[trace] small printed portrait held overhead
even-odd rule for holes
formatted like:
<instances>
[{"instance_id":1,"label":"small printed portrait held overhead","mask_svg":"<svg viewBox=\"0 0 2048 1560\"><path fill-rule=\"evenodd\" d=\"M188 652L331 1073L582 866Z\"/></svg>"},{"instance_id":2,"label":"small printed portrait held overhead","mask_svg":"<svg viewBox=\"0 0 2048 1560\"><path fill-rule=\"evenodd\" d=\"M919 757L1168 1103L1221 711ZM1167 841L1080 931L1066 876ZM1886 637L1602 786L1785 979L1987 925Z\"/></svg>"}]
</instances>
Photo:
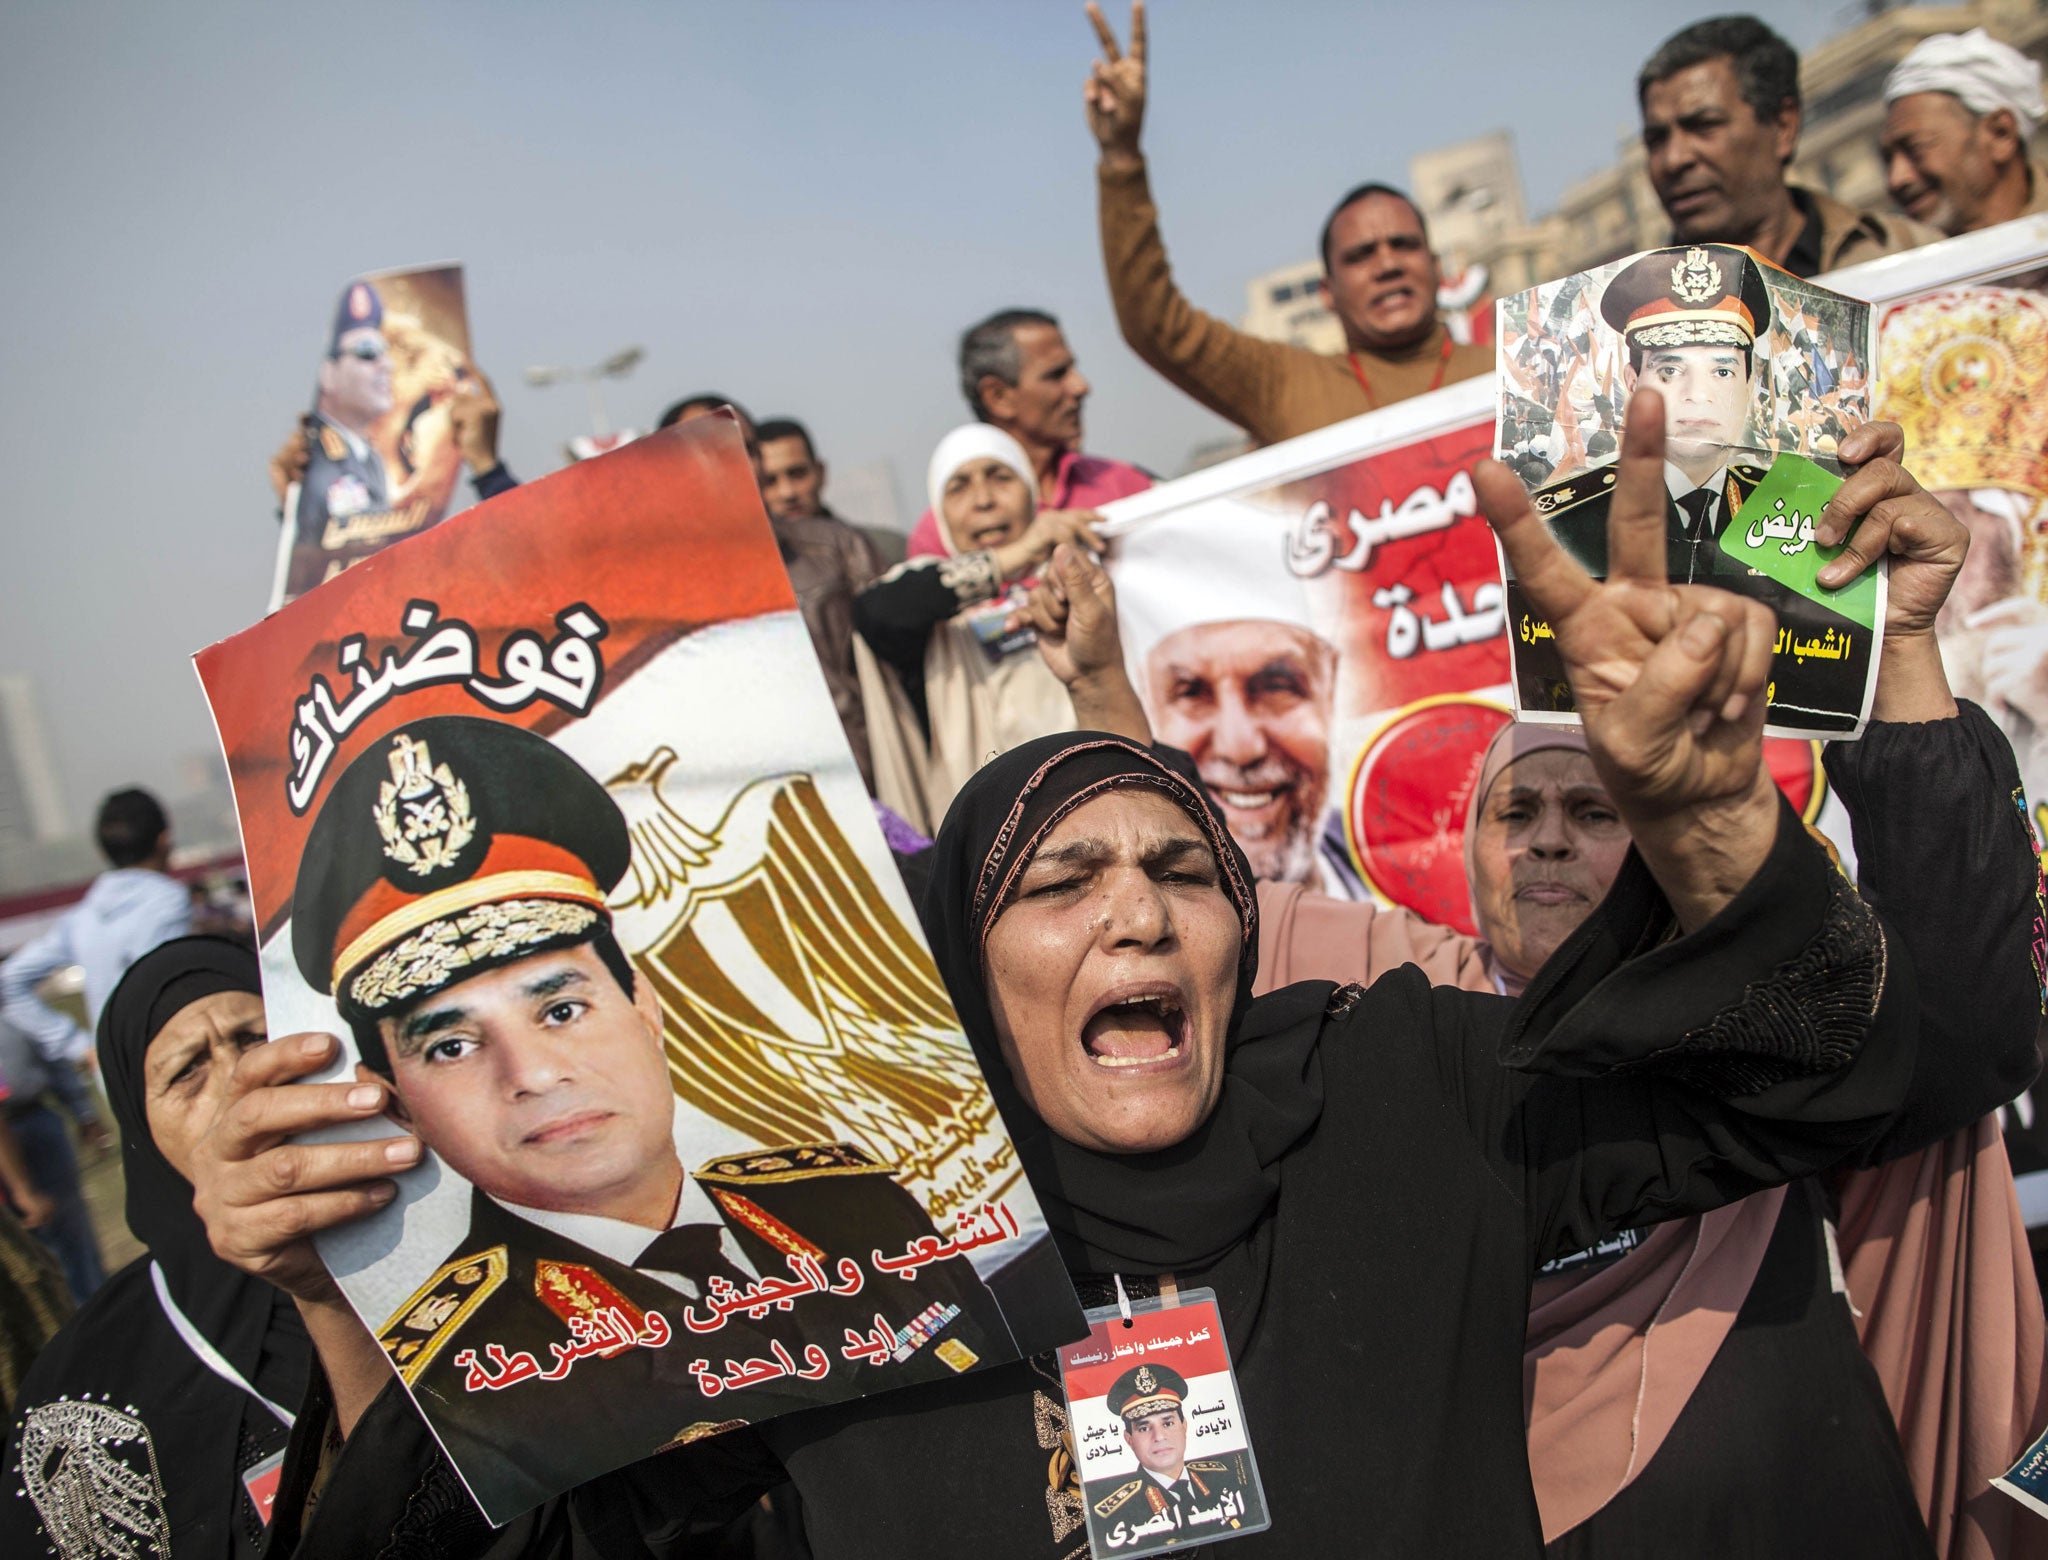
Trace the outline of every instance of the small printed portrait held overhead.
<instances>
[{"instance_id":1,"label":"small printed portrait held overhead","mask_svg":"<svg viewBox=\"0 0 2048 1560\"><path fill-rule=\"evenodd\" d=\"M1513 296L1499 304L1497 456L1521 477L1537 510L1572 560L1595 580L1608 578L1609 505L1628 408L1660 407L1667 496L1664 575L1673 584L1708 584L1767 602L1779 615L1780 631L1769 692L1772 726L1782 734L1851 734L1861 729L1875 675L1883 576L1866 574L1838 591L1818 584L1816 574L1837 554L1814 540L1819 514L1845 474L1837 453L1845 437L1869 418L1870 307L1796 278L1746 248L1704 242L1655 250ZM1507 587L1516 707L1524 719L1575 719L1551 633L1510 574Z\"/></svg>"}]
</instances>

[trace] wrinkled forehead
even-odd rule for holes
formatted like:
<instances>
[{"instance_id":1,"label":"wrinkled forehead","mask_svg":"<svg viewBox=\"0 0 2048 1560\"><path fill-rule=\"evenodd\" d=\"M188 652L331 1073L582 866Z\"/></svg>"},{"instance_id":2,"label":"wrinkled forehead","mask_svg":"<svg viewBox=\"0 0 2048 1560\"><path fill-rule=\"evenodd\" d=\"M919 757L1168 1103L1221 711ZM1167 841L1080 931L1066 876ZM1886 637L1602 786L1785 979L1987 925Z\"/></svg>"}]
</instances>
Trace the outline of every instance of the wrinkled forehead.
<instances>
[{"instance_id":1,"label":"wrinkled forehead","mask_svg":"<svg viewBox=\"0 0 2048 1560\"><path fill-rule=\"evenodd\" d=\"M982 864L969 914L978 942L983 941L1013 899L1027 870L1047 850L1116 856L1133 847L1138 854L1177 839L1200 842L1216 865L1224 892L1236 910L1249 945L1255 945L1257 919L1253 889L1235 852L1225 845L1219 826L1190 782L1163 767L1133 767L1119 758L1120 743L1092 742L1052 760L1024 787Z\"/></svg>"},{"instance_id":2,"label":"wrinkled forehead","mask_svg":"<svg viewBox=\"0 0 2048 1560\"><path fill-rule=\"evenodd\" d=\"M1526 754L1505 766L1490 788L1489 797L1497 797L1516 791L1563 791L1590 788L1604 796L1606 791L1588 752L1566 748L1551 748Z\"/></svg>"},{"instance_id":3,"label":"wrinkled forehead","mask_svg":"<svg viewBox=\"0 0 2048 1560\"><path fill-rule=\"evenodd\" d=\"M1207 834L1182 805L1167 792L1149 787L1117 786L1099 792L1064 815L1036 840L1024 864L1025 870L1045 859L1086 853L1103 857L1141 856L1162 845L1185 841L1199 846L1213 858L1214 850Z\"/></svg>"},{"instance_id":4,"label":"wrinkled forehead","mask_svg":"<svg viewBox=\"0 0 2048 1560\"><path fill-rule=\"evenodd\" d=\"M1668 123L1708 109L1722 109L1734 118L1756 118L1742 95L1733 57L1721 54L1688 66L1644 87L1640 107L1645 125Z\"/></svg>"},{"instance_id":5,"label":"wrinkled forehead","mask_svg":"<svg viewBox=\"0 0 2048 1560\"><path fill-rule=\"evenodd\" d=\"M1158 641L1147 657L1147 668L1155 675L1191 673L1216 681L1249 678L1269 668L1292 669L1304 676L1318 675L1334 654L1328 643L1304 626L1275 619L1246 619L1198 624L1183 628Z\"/></svg>"},{"instance_id":6,"label":"wrinkled forehead","mask_svg":"<svg viewBox=\"0 0 2048 1560\"><path fill-rule=\"evenodd\" d=\"M198 998L182 1006L151 1038L145 1050L145 1065L195 1044L242 1031L252 1024L261 1024L264 1014L261 996L253 992L224 989Z\"/></svg>"},{"instance_id":7,"label":"wrinkled forehead","mask_svg":"<svg viewBox=\"0 0 2048 1560\"><path fill-rule=\"evenodd\" d=\"M1892 100L1886 105L1885 132L1887 136L1904 136L1927 131L1966 131L1978 123L1981 117L1968 108L1956 94L1944 91L1923 91L1906 94Z\"/></svg>"}]
</instances>

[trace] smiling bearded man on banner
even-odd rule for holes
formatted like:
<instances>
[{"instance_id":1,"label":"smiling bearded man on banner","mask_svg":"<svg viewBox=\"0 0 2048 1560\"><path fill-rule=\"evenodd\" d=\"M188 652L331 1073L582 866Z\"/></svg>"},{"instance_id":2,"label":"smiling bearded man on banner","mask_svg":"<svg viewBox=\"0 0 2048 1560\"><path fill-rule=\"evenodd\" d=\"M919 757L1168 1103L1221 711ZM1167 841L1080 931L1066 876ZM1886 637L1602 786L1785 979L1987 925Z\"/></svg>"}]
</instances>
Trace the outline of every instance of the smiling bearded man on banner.
<instances>
[{"instance_id":1,"label":"smiling bearded man on banner","mask_svg":"<svg viewBox=\"0 0 2048 1560\"><path fill-rule=\"evenodd\" d=\"M1198 504L1144 523L1117 540L1111 560L1131 674L1159 741L1188 751L1259 879L1308 883L1338 898L1364 899L1368 892L1350 864L1338 816L1325 814L1338 652L1313 624L1307 588L1285 563L1287 528L1280 516L1237 499Z\"/></svg>"}]
</instances>

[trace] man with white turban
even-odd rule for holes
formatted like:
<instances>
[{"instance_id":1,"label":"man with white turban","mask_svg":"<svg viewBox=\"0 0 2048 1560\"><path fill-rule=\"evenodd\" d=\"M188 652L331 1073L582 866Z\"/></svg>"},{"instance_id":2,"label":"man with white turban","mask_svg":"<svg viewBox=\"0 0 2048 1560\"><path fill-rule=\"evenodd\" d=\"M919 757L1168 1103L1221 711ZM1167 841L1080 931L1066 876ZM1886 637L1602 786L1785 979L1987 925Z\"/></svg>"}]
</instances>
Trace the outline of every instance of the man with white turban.
<instances>
[{"instance_id":1,"label":"man with white turban","mask_svg":"<svg viewBox=\"0 0 2048 1560\"><path fill-rule=\"evenodd\" d=\"M1340 820L1326 816L1338 652L1313 626L1305 584L1286 565L1288 527L1282 516L1238 500L1220 498L1140 523L1117 538L1110 560L1129 672L1158 741L1187 750L1260 880L1303 883L1340 898L1365 898L1368 894L1348 859Z\"/></svg>"},{"instance_id":2,"label":"man with white turban","mask_svg":"<svg viewBox=\"0 0 2048 1560\"><path fill-rule=\"evenodd\" d=\"M2028 155L2031 138L2045 115L2041 64L1977 28L1962 34L1936 34L1922 41L1893 70L1885 86L1886 118L1880 146L1890 193L1903 211L1952 235L1989 227L2024 215L2048 211L2048 166Z\"/></svg>"}]
</instances>

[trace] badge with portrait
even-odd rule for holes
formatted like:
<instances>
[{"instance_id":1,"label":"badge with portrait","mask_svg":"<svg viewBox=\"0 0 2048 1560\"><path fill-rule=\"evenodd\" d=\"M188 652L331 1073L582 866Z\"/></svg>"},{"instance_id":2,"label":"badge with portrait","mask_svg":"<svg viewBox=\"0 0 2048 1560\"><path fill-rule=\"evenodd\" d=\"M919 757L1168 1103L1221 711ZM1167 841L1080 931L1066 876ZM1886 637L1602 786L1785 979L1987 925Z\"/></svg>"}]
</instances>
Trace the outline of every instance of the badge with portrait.
<instances>
[{"instance_id":1,"label":"badge with portrait","mask_svg":"<svg viewBox=\"0 0 2048 1560\"><path fill-rule=\"evenodd\" d=\"M1498 304L1496 456L1519 474L1554 538L1596 580L1608 574L1607 526L1624 414L1634 391L1648 385L1663 394L1666 423L1666 566L1669 580L1730 590L1770 605L1779 625L1767 696L1769 731L1778 736L1854 738L1866 723L1878 668L1887 584L1882 563L1837 591L1819 585L1816 574L1841 551L1819 547L1813 532L1822 508L1841 484L1840 443L1870 415L1873 325L1870 305L1791 276L1749 249L1704 243L1653 250L1508 297ZM1502 556L1517 717L1534 722L1576 722L1572 696L1548 623L1533 607Z\"/></svg>"},{"instance_id":2,"label":"badge with portrait","mask_svg":"<svg viewBox=\"0 0 2048 1560\"><path fill-rule=\"evenodd\" d=\"M268 611L276 608L389 545L438 523L453 507L464 466L449 415L450 401L473 379L462 267L452 264L370 274L353 280L343 289L315 371L313 402L304 422L307 462L303 477L286 494Z\"/></svg>"},{"instance_id":3,"label":"badge with portrait","mask_svg":"<svg viewBox=\"0 0 2048 1560\"><path fill-rule=\"evenodd\" d=\"M389 1085L385 1114L346 1135L416 1134L428 1151L387 1208L322 1236L321 1254L493 1523L626 1462L795 1410L936 1380L1051 1349L1082 1332L1081 1312L876 822L796 605L734 420L726 414L660 433L511 492L383 551L197 659L233 781L257 920L269 1032L337 1034L344 1057L315 1081L357 1078Z\"/></svg>"},{"instance_id":4,"label":"badge with portrait","mask_svg":"<svg viewBox=\"0 0 2048 1560\"><path fill-rule=\"evenodd\" d=\"M1088 1337L1058 1351L1091 1551L1096 1560L1148 1554L1263 1531L1270 1520L1213 1290L1194 1289L1167 1296L1090 1309Z\"/></svg>"}]
</instances>

